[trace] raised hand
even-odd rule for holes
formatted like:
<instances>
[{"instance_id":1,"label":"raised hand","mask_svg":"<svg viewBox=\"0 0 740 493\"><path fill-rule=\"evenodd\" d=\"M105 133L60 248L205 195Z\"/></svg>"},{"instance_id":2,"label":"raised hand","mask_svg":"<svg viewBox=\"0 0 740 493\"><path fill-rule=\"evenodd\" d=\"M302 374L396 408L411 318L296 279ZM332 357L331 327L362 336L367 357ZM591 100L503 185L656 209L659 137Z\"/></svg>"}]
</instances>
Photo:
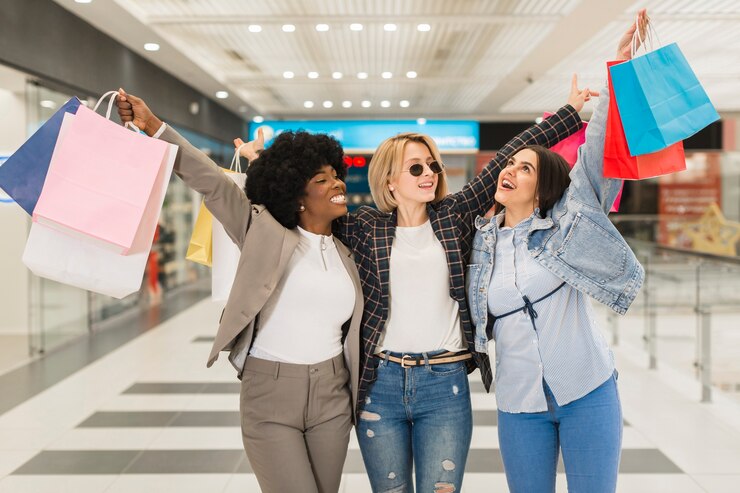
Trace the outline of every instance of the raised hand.
<instances>
[{"instance_id":1,"label":"raised hand","mask_svg":"<svg viewBox=\"0 0 740 493\"><path fill-rule=\"evenodd\" d=\"M639 24L640 34L636 42L635 50L640 47L640 39L644 40L647 33L647 28L649 24L649 20L645 8L638 11L637 19L623 35L619 42L616 57L617 60L629 60L632 56L632 42Z\"/></svg>"},{"instance_id":2,"label":"raised hand","mask_svg":"<svg viewBox=\"0 0 740 493\"><path fill-rule=\"evenodd\" d=\"M263 149L264 151L264 136L262 127L257 129L257 138L245 144L241 138L237 138L233 140L235 148L238 148L243 145L240 150L240 156L247 158L250 161L256 160Z\"/></svg>"},{"instance_id":3,"label":"raised hand","mask_svg":"<svg viewBox=\"0 0 740 493\"><path fill-rule=\"evenodd\" d=\"M148 135L152 136L158 131L162 124L162 121L154 115L143 100L133 95L128 94L121 88L117 97L116 102L119 116L124 123L131 122Z\"/></svg>"},{"instance_id":4,"label":"raised hand","mask_svg":"<svg viewBox=\"0 0 740 493\"><path fill-rule=\"evenodd\" d=\"M591 91L588 87L582 90L578 88L577 79L577 75L573 74L570 93L567 103L571 105L576 111L580 112L582 109L586 101L589 101L593 97L598 97L599 93L595 91Z\"/></svg>"}]
</instances>

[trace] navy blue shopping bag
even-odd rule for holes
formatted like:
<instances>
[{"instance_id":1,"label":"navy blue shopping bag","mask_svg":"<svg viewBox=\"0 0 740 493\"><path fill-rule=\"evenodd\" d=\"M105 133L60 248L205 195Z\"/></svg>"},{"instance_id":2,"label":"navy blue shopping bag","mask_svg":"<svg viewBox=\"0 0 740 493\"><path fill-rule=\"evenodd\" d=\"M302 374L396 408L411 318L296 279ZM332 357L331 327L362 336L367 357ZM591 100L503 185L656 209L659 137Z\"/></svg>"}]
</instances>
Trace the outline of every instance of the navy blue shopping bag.
<instances>
[{"instance_id":1,"label":"navy blue shopping bag","mask_svg":"<svg viewBox=\"0 0 740 493\"><path fill-rule=\"evenodd\" d=\"M11 197L31 216L44 184L65 112L75 114L81 103L78 98L74 97L68 101L45 123L13 154L0 166L0 187Z\"/></svg>"}]
</instances>

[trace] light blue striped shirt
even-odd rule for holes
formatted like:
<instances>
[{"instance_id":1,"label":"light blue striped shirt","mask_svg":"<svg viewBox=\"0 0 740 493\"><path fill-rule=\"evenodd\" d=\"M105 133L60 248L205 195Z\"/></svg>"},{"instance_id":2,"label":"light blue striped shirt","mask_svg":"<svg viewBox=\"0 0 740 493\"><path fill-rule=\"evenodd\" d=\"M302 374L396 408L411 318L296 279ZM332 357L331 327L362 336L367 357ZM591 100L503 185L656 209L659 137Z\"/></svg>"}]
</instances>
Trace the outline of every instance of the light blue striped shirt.
<instances>
[{"instance_id":1,"label":"light blue striped shirt","mask_svg":"<svg viewBox=\"0 0 740 493\"><path fill-rule=\"evenodd\" d=\"M495 389L498 410L513 413L547 412L547 404L543 388L543 378L551 389L559 406L564 405L586 395L607 380L615 370L613 356L595 321L590 300L586 295L566 284L551 296L533 305L538 316L533 320L526 311L520 311L496 321L493 328L496 358ZM496 219L497 228L494 267L488 294L488 311L495 315L501 315L524 306L523 295L534 301L548 294L563 282L539 264L530 254L527 248L526 237L533 216L512 228L502 226L504 216L502 212Z\"/></svg>"}]
</instances>

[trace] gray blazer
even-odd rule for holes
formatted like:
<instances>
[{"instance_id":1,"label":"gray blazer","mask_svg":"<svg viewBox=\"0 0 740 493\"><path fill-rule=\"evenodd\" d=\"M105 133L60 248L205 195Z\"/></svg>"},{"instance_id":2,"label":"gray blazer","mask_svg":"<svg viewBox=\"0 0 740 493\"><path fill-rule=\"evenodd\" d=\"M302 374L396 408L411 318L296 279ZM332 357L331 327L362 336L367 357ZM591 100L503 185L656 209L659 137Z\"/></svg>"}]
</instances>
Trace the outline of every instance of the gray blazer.
<instances>
[{"instance_id":1,"label":"gray blazer","mask_svg":"<svg viewBox=\"0 0 740 493\"><path fill-rule=\"evenodd\" d=\"M240 380L247 352L251 346L254 336L256 318L277 285L299 241L299 233L295 230L289 230L276 221L264 206L251 204L244 191L225 175L221 168L169 126L159 138L180 147L173 170L188 186L204 195L207 208L222 225L229 236L240 249L241 253L233 286L223 313L207 364L208 368L218 359L220 351L230 351L229 359L237 370ZM353 283L355 291L355 304L345 341L344 354L350 374L350 384L352 395L353 417L355 414L359 376L359 351L360 347L359 330L363 312L363 295L358 272L350 250L335 237L334 242Z\"/></svg>"}]
</instances>

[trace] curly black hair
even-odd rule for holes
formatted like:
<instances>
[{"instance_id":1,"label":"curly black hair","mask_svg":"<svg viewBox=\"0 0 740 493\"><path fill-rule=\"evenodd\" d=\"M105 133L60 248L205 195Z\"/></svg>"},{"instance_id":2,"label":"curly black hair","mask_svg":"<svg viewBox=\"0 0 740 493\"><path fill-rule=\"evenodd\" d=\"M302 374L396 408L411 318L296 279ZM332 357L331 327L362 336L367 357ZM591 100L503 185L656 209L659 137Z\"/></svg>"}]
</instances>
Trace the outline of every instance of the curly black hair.
<instances>
[{"instance_id":1,"label":"curly black hair","mask_svg":"<svg viewBox=\"0 0 740 493\"><path fill-rule=\"evenodd\" d=\"M323 166L330 165L335 169L338 177L344 181L347 169L343 159L344 153L342 146L335 138L325 134L313 134L301 130L284 132L274 139L272 144L261 153L260 157L251 162L247 170L247 177L245 189L247 196L252 203L264 205L271 214L280 224L289 229L295 228L298 224L299 199L304 196L307 183Z\"/></svg>"}]
</instances>

